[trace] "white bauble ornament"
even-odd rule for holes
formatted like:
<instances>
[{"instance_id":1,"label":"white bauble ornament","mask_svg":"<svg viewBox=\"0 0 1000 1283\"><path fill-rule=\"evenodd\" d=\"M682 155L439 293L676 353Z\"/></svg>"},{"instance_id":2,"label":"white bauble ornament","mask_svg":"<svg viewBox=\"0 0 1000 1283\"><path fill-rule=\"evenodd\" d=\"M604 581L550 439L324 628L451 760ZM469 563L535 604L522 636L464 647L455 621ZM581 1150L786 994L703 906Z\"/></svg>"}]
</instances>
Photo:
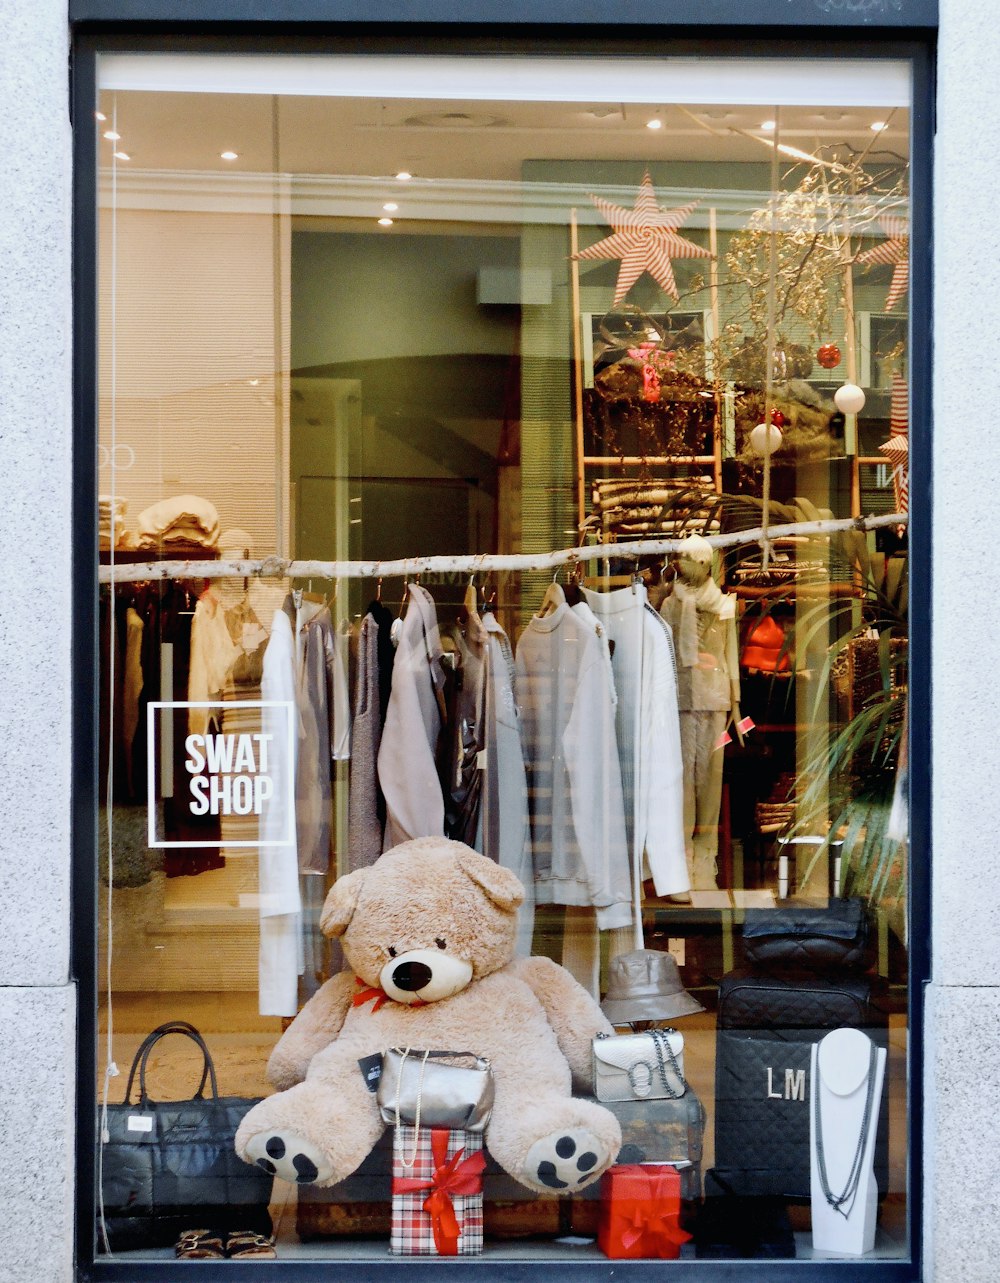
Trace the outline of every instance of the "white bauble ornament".
<instances>
[{"instance_id":1,"label":"white bauble ornament","mask_svg":"<svg viewBox=\"0 0 1000 1283\"><path fill-rule=\"evenodd\" d=\"M854 383L847 383L838 388L834 395L834 400L837 407L843 414L857 414L863 409L866 400L864 391Z\"/></svg>"},{"instance_id":2,"label":"white bauble ornament","mask_svg":"<svg viewBox=\"0 0 1000 1283\"><path fill-rule=\"evenodd\" d=\"M774 453L781 445L783 438L781 431L777 426L760 423L751 430L749 437L749 443L751 447L757 454L764 455Z\"/></svg>"}]
</instances>

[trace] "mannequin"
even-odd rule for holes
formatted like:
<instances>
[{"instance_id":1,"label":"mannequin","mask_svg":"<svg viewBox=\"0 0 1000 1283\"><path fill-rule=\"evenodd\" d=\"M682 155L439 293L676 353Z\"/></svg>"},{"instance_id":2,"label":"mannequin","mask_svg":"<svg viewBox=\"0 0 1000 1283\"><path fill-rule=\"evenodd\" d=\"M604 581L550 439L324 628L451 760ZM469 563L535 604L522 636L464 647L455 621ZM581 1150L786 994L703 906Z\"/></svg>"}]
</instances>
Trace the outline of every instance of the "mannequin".
<instances>
[{"instance_id":1,"label":"mannequin","mask_svg":"<svg viewBox=\"0 0 1000 1283\"><path fill-rule=\"evenodd\" d=\"M832 1031L812 1048L810 1087L811 1194L813 1249L847 1255L862 1255L873 1250L875 1238L878 1190L872 1168L887 1054L859 1029L841 1028Z\"/></svg>"},{"instance_id":2,"label":"mannequin","mask_svg":"<svg viewBox=\"0 0 1000 1283\"><path fill-rule=\"evenodd\" d=\"M677 554L677 578L660 611L672 630L678 670L678 697L683 765L685 849L693 892L717 890L718 827L722 792L723 749L720 743L731 721L741 742L743 737L738 729L740 692L735 597L723 593L711 576L713 549L705 538L693 533L684 540Z\"/></svg>"}]
</instances>

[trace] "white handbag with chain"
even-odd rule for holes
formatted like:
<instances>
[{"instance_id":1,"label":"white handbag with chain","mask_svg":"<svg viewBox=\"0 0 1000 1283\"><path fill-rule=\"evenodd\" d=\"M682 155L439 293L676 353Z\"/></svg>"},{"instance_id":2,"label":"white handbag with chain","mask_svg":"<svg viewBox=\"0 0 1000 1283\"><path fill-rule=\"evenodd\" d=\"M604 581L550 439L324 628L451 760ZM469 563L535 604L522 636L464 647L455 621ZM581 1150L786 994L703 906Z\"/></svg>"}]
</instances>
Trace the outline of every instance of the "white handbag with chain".
<instances>
[{"instance_id":1,"label":"white handbag with chain","mask_svg":"<svg viewBox=\"0 0 1000 1283\"><path fill-rule=\"evenodd\" d=\"M655 1028L645 1032L623 1035L599 1034L593 1041L593 1091L598 1100L608 1102L654 1099L678 1099L688 1089L683 1072L683 1035L672 1028Z\"/></svg>"}]
</instances>

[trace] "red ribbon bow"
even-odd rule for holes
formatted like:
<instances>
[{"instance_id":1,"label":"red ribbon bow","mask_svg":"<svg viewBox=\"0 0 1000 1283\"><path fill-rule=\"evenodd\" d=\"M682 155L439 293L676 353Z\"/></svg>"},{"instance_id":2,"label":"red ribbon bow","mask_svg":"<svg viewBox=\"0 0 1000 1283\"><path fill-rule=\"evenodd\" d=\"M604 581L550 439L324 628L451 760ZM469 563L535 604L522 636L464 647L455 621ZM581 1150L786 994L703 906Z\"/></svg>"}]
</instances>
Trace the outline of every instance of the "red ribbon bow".
<instances>
[{"instance_id":1,"label":"red ribbon bow","mask_svg":"<svg viewBox=\"0 0 1000 1283\"><path fill-rule=\"evenodd\" d=\"M447 1158L449 1129L431 1129L431 1142L434 1170L431 1178L409 1177L393 1177L392 1194L407 1193L427 1189L433 1190L421 1205L431 1218L434 1241L439 1255L457 1255L460 1229L452 1200L453 1196L467 1196L479 1193L482 1187L481 1175L485 1166L485 1156L481 1150L464 1158L464 1147L458 1150L451 1159Z\"/></svg>"},{"instance_id":2,"label":"red ribbon bow","mask_svg":"<svg viewBox=\"0 0 1000 1283\"><path fill-rule=\"evenodd\" d=\"M628 1253L640 1244L639 1256L666 1259L675 1257L681 1245L689 1240L691 1236L679 1228L676 1213L663 1212L648 1204L640 1204L635 1207L628 1223L621 1231L621 1244Z\"/></svg>"},{"instance_id":3,"label":"red ribbon bow","mask_svg":"<svg viewBox=\"0 0 1000 1283\"><path fill-rule=\"evenodd\" d=\"M600 1244L608 1256L615 1257L674 1259L679 1255L679 1248L692 1237L679 1227L679 1186L675 1170L627 1165L610 1169L610 1187L603 1196L611 1199L611 1215L607 1226L608 1240Z\"/></svg>"},{"instance_id":4,"label":"red ribbon bow","mask_svg":"<svg viewBox=\"0 0 1000 1283\"><path fill-rule=\"evenodd\" d=\"M356 984L361 990L352 997L352 1007L358 1007L374 1000L373 1013L378 1011L380 1007L391 1000L382 988L366 986L365 981L359 977L356 980Z\"/></svg>"}]
</instances>

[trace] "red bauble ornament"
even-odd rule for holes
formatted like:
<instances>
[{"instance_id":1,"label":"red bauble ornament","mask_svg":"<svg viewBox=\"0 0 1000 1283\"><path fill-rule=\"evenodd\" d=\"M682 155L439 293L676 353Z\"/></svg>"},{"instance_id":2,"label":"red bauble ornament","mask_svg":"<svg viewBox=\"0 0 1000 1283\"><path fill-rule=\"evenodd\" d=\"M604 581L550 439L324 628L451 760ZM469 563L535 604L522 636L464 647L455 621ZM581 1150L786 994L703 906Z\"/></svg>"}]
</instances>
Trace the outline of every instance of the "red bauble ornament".
<instances>
[{"instance_id":1,"label":"red bauble ornament","mask_svg":"<svg viewBox=\"0 0 1000 1283\"><path fill-rule=\"evenodd\" d=\"M836 367L840 363L842 356L840 349L835 343L825 343L819 347L816 354L818 363L825 369L831 369Z\"/></svg>"},{"instance_id":2,"label":"red bauble ornament","mask_svg":"<svg viewBox=\"0 0 1000 1283\"><path fill-rule=\"evenodd\" d=\"M776 427L780 429L786 424L786 417L780 410L772 409L771 414L771 423Z\"/></svg>"}]
</instances>

